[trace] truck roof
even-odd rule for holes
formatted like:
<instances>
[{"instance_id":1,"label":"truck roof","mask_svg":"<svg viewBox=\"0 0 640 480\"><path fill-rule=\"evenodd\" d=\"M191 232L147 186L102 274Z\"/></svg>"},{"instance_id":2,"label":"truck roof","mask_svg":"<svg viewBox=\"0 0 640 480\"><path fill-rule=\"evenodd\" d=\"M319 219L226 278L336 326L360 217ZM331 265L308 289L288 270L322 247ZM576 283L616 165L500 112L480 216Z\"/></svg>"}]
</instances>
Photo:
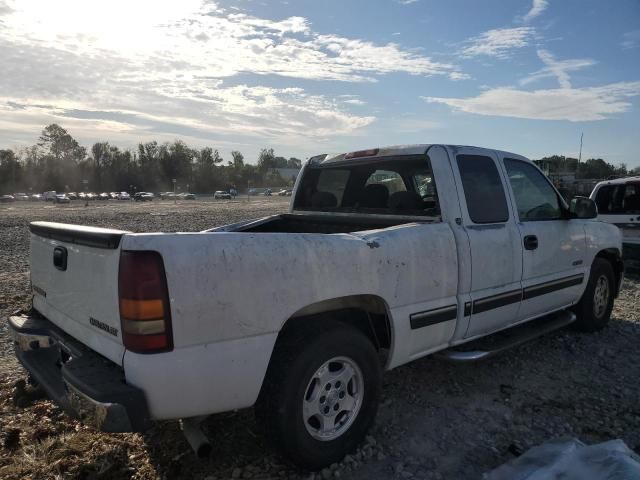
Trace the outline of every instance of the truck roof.
<instances>
[{"instance_id":1,"label":"truck roof","mask_svg":"<svg viewBox=\"0 0 640 480\"><path fill-rule=\"evenodd\" d=\"M598 188L603 185L614 185L625 184L628 182L633 181L635 182L640 181L640 176L627 176L629 177L625 177L608 180L598 182L594 188Z\"/></svg>"},{"instance_id":2,"label":"truck roof","mask_svg":"<svg viewBox=\"0 0 640 480\"><path fill-rule=\"evenodd\" d=\"M314 156L309 159L309 164L319 165L323 165L362 159L368 158L413 155L424 154L430 147L436 145L449 148L454 151L461 148L478 150L479 154L487 151L491 151L520 159L529 160L519 154L493 149L474 146L443 144L412 144L410 145L398 145L367 149L358 151L335 154L323 154Z\"/></svg>"}]
</instances>

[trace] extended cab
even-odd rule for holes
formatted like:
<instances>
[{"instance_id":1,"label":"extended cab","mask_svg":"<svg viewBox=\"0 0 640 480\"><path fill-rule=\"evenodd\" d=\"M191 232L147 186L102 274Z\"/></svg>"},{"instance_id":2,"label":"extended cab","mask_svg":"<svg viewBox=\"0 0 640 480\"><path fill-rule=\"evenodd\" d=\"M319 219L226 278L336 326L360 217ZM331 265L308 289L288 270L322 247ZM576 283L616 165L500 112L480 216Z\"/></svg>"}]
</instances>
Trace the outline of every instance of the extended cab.
<instances>
[{"instance_id":1,"label":"extended cab","mask_svg":"<svg viewBox=\"0 0 640 480\"><path fill-rule=\"evenodd\" d=\"M18 357L35 381L69 412L107 431L145 430L151 420L182 418L188 440L201 453L207 442L197 430L197 421L206 415L255 405L258 416L283 452L298 465L316 469L336 461L359 443L374 420L381 386L381 372L436 352L455 360L481 359L487 352L461 351L461 344L525 322L542 332L571 323L588 332L605 327L622 280L621 235L617 227L597 221L594 202L579 197L569 207L533 162L513 153L464 146L416 145L312 157L299 174L288 213L192 233L141 233L41 222L31 223L31 274L34 310L9 319Z\"/></svg>"}]
</instances>

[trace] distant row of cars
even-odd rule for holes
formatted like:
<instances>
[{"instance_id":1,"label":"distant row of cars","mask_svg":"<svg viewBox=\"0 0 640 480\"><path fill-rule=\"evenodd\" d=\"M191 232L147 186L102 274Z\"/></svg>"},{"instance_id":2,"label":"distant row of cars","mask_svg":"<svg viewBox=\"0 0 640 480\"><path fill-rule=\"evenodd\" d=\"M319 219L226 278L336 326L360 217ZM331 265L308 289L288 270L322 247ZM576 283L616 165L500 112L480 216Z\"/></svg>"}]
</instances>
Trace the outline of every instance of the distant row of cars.
<instances>
[{"instance_id":1,"label":"distant row of cars","mask_svg":"<svg viewBox=\"0 0 640 480\"><path fill-rule=\"evenodd\" d=\"M267 196L272 196L273 192L271 188L250 188L248 192L249 196L256 196L260 195ZM276 196L292 196L292 188L286 188L276 192Z\"/></svg>"},{"instance_id":2,"label":"distant row of cars","mask_svg":"<svg viewBox=\"0 0 640 480\"><path fill-rule=\"evenodd\" d=\"M105 192L101 193L87 192L69 192L65 193L53 191L48 191L41 194L37 193L33 194L17 193L0 196L0 203L7 203L17 201L51 201L57 203L68 203L73 200L120 200L153 201L155 197L164 200L195 200L196 196L192 193L186 192L181 193L167 192L160 192L156 194L149 192L137 192L132 196L127 192ZM214 192L213 199L231 199L237 196L238 192L235 190L224 191L220 190ZM249 195L254 196L258 195L271 196L273 191L269 188L263 189L255 189L253 188L249 190ZM292 196L292 189L288 188L276 192L275 195L280 196Z\"/></svg>"},{"instance_id":3,"label":"distant row of cars","mask_svg":"<svg viewBox=\"0 0 640 480\"><path fill-rule=\"evenodd\" d=\"M33 194L20 193L9 194L0 196L0 203L8 203L18 201L51 201L55 203L68 203L73 200L99 200L103 201L112 200L123 200L128 201L132 200L139 201L152 201L157 196L151 192L137 192L132 196L127 192L105 192L101 193L87 192L71 192L65 193L53 191L48 191L41 194L37 193ZM182 193L164 192L160 192L157 197L161 199L196 200L196 195L186 192Z\"/></svg>"}]
</instances>

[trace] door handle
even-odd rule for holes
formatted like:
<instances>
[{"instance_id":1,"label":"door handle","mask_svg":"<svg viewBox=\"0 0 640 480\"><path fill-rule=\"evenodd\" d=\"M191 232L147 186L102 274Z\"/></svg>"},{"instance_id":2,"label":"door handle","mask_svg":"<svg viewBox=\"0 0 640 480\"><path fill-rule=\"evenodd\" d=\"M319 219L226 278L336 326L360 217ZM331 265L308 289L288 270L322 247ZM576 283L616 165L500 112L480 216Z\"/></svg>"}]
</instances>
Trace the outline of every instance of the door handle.
<instances>
[{"instance_id":1,"label":"door handle","mask_svg":"<svg viewBox=\"0 0 640 480\"><path fill-rule=\"evenodd\" d=\"M524 237L524 248L527 250L534 250L538 248L538 240L536 236L534 235L528 235Z\"/></svg>"}]
</instances>

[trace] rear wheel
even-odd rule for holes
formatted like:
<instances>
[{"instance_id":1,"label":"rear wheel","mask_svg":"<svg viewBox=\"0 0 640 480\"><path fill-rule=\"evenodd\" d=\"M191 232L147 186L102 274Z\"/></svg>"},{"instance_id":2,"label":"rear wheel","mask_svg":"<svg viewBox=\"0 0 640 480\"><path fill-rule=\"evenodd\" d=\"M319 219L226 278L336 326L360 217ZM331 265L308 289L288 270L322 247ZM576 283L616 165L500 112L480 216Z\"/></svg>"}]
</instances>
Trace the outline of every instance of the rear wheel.
<instances>
[{"instance_id":1,"label":"rear wheel","mask_svg":"<svg viewBox=\"0 0 640 480\"><path fill-rule=\"evenodd\" d=\"M352 326L335 321L323 321L288 335L280 341L274 352L256 410L268 434L286 457L299 466L311 469L319 469L340 460L363 440L376 415L381 383L381 368L375 348L369 338Z\"/></svg>"},{"instance_id":2,"label":"rear wheel","mask_svg":"<svg viewBox=\"0 0 640 480\"><path fill-rule=\"evenodd\" d=\"M574 324L575 328L581 331L590 332L600 330L606 326L610 318L611 312L613 307L615 278L613 268L610 262L602 258L596 258L592 265L590 274L586 289L580 301L573 309L578 319Z\"/></svg>"}]
</instances>

